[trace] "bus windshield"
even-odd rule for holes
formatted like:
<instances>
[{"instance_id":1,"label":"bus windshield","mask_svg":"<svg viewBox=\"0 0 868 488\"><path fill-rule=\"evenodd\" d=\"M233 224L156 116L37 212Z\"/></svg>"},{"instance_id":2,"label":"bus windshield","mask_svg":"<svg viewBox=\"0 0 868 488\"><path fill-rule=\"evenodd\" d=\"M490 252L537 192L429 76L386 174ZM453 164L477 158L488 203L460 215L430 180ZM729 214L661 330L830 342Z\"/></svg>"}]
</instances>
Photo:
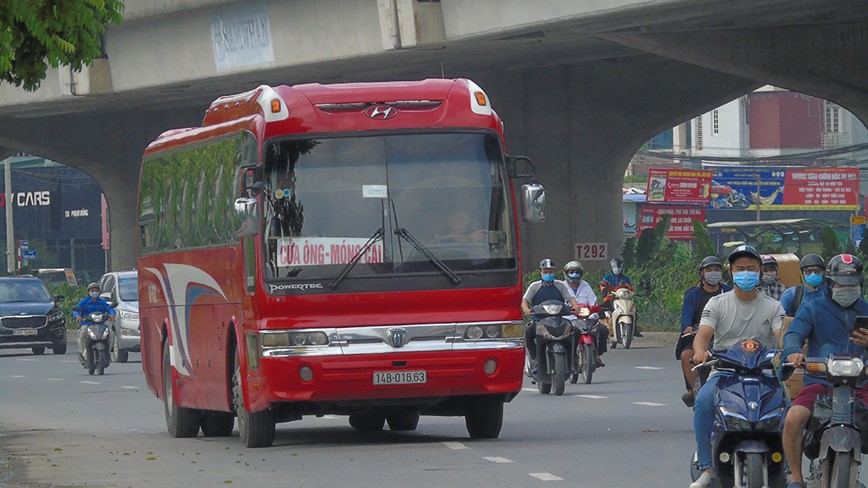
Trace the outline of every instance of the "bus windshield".
<instances>
[{"instance_id":1,"label":"bus windshield","mask_svg":"<svg viewBox=\"0 0 868 488\"><path fill-rule=\"evenodd\" d=\"M515 269L517 264L503 156L499 139L493 134L477 132L454 132L351 136L310 139L285 138L269 141L265 149L263 230L266 280L335 278L358 253L358 261L348 277L439 272L426 250L454 272ZM408 235L422 246L411 245Z\"/></svg>"}]
</instances>

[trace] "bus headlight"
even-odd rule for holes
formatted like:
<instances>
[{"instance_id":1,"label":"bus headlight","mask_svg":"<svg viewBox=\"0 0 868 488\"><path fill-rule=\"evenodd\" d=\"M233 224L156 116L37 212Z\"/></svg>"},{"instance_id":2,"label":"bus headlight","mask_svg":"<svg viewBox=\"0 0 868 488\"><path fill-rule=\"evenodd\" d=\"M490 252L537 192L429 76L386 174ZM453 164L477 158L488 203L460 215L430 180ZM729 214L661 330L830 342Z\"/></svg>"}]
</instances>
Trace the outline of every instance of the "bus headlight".
<instances>
[{"instance_id":1,"label":"bus headlight","mask_svg":"<svg viewBox=\"0 0 868 488\"><path fill-rule=\"evenodd\" d=\"M475 326L469 326L466 331L465 335L468 339L475 340L480 339L483 335L483 331L481 327L473 325Z\"/></svg>"}]
</instances>

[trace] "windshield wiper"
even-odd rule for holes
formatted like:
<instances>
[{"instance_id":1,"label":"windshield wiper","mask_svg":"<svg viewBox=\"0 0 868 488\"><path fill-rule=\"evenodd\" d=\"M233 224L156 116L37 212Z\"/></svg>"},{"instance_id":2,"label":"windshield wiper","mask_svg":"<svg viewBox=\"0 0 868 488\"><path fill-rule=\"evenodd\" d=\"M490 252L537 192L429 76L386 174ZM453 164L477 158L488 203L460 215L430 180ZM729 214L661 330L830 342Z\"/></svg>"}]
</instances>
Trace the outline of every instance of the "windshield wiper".
<instances>
[{"instance_id":1,"label":"windshield wiper","mask_svg":"<svg viewBox=\"0 0 868 488\"><path fill-rule=\"evenodd\" d=\"M404 239L414 247L418 251L426 256L434 265L451 279L453 283L458 284L462 282L462 279L456 274L441 260L426 247L421 243L404 227L397 227L394 231L395 234Z\"/></svg>"},{"instance_id":2,"label":"windshield wiper","mask_svg":"<svg viewBox=\"0 0 868 488\"><path fill-rule=\"evenodd\" d=\"M339 285L362 258L367 251L377 240L381 240L385 234L384 228L380 226L369 239L352 258L342 270L340 274L333 280L326 285L331 289L336 289Z\"/></svg>"}]
</instances>

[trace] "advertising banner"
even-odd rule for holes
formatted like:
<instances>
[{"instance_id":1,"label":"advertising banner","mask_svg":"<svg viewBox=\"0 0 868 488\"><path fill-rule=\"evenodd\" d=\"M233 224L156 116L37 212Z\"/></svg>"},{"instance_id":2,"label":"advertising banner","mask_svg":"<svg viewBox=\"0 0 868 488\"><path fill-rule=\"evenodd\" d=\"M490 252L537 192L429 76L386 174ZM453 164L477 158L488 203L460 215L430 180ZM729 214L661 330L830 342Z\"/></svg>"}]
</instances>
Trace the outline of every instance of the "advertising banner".
<instances>
[{"instance_id":1,"label":"advertising banner","mask_svg":"<svg viewBox=\"0 0 868 488\"><path fill-rule=\"evenodd\" d=\"M858 209L859 173L858 168L797 168L775 167L714 167L708 209L756 210L758 202L760 209L773 210L854 210Z\"/></svg>"},{"instance_id":2,"label":"advertising banner","mask_svg":"<svg viewBox=\"0 0 868 488\"><path fill-rule=\"evenodd\" d=\"M664 215L670 215L670 224L667 236L670 240L693 240L693 228L692 221L695 220L705 221L705 214L706 208L699 205L643 205L641 212L641 219L639 225L639 232L654 227L662 219Z\"/></svg>"},{"instance_id":3,"label":"advertising banner","mask_svg":"<svg viewBox=\"0 0 868 488\"><path fill-rule=\"evenodd\" d=\"M648 203L692 203L707 204L709 197L709 190L712 178L712 171L704 170L695 170L650 168L648 176L648 185L646 191L646 198Z\"/></svg>"}]
</instances>

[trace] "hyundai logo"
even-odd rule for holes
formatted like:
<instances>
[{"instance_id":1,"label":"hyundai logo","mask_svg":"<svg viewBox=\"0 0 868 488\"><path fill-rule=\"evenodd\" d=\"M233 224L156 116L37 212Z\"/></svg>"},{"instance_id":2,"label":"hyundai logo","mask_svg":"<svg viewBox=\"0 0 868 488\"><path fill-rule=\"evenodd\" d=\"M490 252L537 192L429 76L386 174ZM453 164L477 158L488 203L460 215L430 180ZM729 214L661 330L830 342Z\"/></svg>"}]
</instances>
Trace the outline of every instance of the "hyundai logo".
<instances>
[{"instance_id":1,"label":"hyundai logo","mask_svg":"<svg viewBox=\"0 0 868 488\"><path fill-rule=\"evenodd\" d=\"M391 343L394 348L401 348L405 343L406 335L406 331L403 329L397 328L399 329L388 329L389 338Z\"/></svg>"},{"instance_id":2,"label":"hyundai logo","mask_svg":"<svg viewBox=\"0 0 868 488\"><path fill-rule=\"evenodd\" d=\"M383 120L390 119L396 116L398 111L393 107L386 105L375 105L367 108L363 113L370 118L378 120Z\"/></svg>"}]
</instances>

